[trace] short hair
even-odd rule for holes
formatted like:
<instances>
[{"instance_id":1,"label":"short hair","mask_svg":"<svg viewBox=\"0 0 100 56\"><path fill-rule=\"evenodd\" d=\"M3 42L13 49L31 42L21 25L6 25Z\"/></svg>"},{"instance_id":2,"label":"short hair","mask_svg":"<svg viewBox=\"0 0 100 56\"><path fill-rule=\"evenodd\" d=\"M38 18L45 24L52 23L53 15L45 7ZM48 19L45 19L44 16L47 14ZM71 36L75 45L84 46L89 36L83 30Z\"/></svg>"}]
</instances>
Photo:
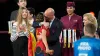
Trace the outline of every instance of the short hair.
<instances>
[{"instance_id":1,"label":"short hair","mask_svg":"<svg viewBox=\"0 0 100 56\"><path fill-rule=\"evenodd\" d=\"M85 17L86 16L88 20L89 22L90 20L90 23L94 24L97 28L98 26L98 24L95 16L94 16L90 13L86 13L82 16Z\"/></svg>"},{"instance_id":2,"label":"short hair","mask_svg":"<svg viewBox=\"0 0 100 56\"><path fill-rule=\"evenodd\" d=\"M94 34L96 31L96 26L94 24L90 23L86 24L84 27L86 32L90 34Z\"/></svg>"},{"instance_id":3,"label":"short hair","mask_svg":"<svg viewBox=\"0 0 100 56\"><path fill-rule=\"evenodd\" d=\"M20 2L18 1L20 0L15 0L16 3ZM28 0L23 0L26 1Z\"/></svg>"},{"instance_id":4,"label":"short hair","mask_svg":"<svg viewBox=\"0 0 100 56\"><path fill-rule=\"evenodd\" d=\"M35 13L35 9L31 7L29 7L27 8L31 15L32 13L34 17Z\"/></svg>"},{"instance_id":5,"label":"short hair","mask_svg":"<svg viewBox=\"0 0 100 56\"><path fill-rule=\"evenodd\" d=\"M44 20L44 14L41 12L37 14L36 19L37 22L43 22Z\"/></svg>"}]
</instances>

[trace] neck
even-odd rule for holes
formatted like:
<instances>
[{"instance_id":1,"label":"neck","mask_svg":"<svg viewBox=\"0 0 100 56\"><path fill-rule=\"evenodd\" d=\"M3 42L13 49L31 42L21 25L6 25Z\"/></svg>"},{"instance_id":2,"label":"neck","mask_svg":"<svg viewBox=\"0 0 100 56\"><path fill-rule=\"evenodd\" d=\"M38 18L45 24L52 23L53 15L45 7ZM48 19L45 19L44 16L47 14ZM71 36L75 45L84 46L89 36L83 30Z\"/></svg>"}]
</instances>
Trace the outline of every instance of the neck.
<instances>
[{"instance_id":1,"label":"neck","mask_svg":"<svg viewBox=\"0 0 100 56\"><path fill-rule=\"evenodd\" d=\"M85 36L94 37L94 34L85 34Z\"/></svg>"},{"instance_id":2,"label":"neck","mask_svg":"<svg viewBox=\"0 0 100 56\"><path fill-rule=\"evenodd\" d=\"M54 18L55 20L55 15L51 20L51 22Z\"/></svg>"},{"instance_id":3,"label":"neck","mask_svg":"<svg viewBox=\"0 0 100 56\"><path fill-rule=\"evenodd\" d=\"M73 13L71 14L69 14L69 16L73 16L75 14Z\"/></svg>"},{"instance_id":4,"label":"neck","mask_svg":"<svg viewBox=\"0 0 100 56\"><path fill-rule=\"evenodd\" d=\"M25 7L18 7L21 8L27 8Z\"/></svg>"}]
</instances>

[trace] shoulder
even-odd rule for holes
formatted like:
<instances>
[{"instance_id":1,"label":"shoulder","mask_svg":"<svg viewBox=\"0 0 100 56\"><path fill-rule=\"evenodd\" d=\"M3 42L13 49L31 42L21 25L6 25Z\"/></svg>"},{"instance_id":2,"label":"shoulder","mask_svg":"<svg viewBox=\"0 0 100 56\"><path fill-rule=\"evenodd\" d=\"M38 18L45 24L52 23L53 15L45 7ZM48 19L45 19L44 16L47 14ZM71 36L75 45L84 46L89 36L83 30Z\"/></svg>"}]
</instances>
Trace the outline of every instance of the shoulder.
<instances>
[{"instance_id":1,"label":"shoulder","mask_svg":"<svg viewBox=\"0 0 100 56\"><path fill-rule=\"evenodd\" d=\"M75 40L74 44L80 43L82 40L83 39L80 39L76 41Z\"/></svg>"},{"instance_id":2,"label":"shoulder","mask_svg":"<svg viewBox=\"0 0 100 56\"><path fill-rule=\"evenodd\" d=\"M98 43L100 43L100 39L96 39L95 37L95 41Z\"/></svg>"},{"instance_id":3,"label":"shoulder","mask_svg":"<svg viewBox=\"0 0 100 56\"><path fill-rule=\"evenodd\" d=\"M74 47L77 47L79 44L80 46L81 40L82 39L75 41L74 43Z\"/></svg>"},{"instance_id":4,"label":"shoulder","mask_svg":"<svg viewBox=\"0 0 100 56\"><path fill-rule=\"evenodd\" d=\"M78 19L82 19L82 16L75 14L75 15Z\"/></svg>"},{"instance_id":5,"label":"shoulder","mask_svg":"<svg viewBox=\"0 0 100 56\"><path fill-rule=\"evenodd\" d=\"M69 16L67 15L66 15L60 18L65 18Z\"/></svg>"},{"instance_id":6,"label":"shoulder","mask_svg":"<svg viewBox=\"0 0 100 56\"><path fill-rule=\"evenodd\" d=\"M58 25L62 25L62 22L57 18L55 18L55 23Z\"/></svg>"},{"instance_id":7,"label":"shoulder","mask_svg":"<svg viewBox=\"0 0 100 56\"><path fill-rule=\"evenodd\" d=\"M100 16L100 11L98 12L99 14Z\"/></svg>"},{"instance_id":8,"label":"shoulder","mask_svg":"<svg viewBox=\"0 0 100 56\"><path fill-rule=\"evenodd\" d=\"M67 17L67 15L62 17L61 17L60 21L61 21Z\"/></svg>"},{"instance_id":9,"label":"shoulder","mask_svg":"<svg viewBox=\"0 0 100 56\"><path fill-rule=\"evenodd\" d=\"M57 18L55 18L54 21L57 22L62 22Z\"/></svg>"},{"instance_id":10,"label":"shoulder","mask_svg":"<svg viewBox=\"0 0 100 56\"><path fill-rule=\"evenodd\" d=\"M17 11L19 10L15 10L10 13L12 14L19 12Z\"/></svg>"}]
</instances>

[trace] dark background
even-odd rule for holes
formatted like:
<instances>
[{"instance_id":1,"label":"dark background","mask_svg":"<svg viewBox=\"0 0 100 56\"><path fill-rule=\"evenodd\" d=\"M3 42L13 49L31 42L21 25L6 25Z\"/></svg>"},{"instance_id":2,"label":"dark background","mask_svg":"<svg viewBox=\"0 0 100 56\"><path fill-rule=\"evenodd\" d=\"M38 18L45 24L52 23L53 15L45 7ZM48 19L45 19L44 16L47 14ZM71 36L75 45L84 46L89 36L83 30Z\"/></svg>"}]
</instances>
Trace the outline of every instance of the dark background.
<instances>
[{"instance_id":1,"label":"dark background","mask_svg":"<svg viewBox=\"0 0 100 56\"><path fill-rule=\"evenodd\" d=\"M66 9L65 11L66 6L66 2L71 0L28 0L28 4L27 7L31 7L35 8L36 12L36 14L39 12L43 12L49 7L55 8L54 9L56 13L55 14L57 18L58 16L59 20L62 16L66 15ZM0 0L0 32L3 31L8 31L8 24L7 23L10 19L10 15L12 11L18 9L18 7L15 1L13 0ZM96 17L98 17L98 13L100 9L100 5L99 7L100 3L100 1L98 0L74 0L76 5L76 8L75 13L81 16L85 13L92 11L94 12ZM11 43L9 37L10 39L10 35L6 33L0 33L0 56L12 56L12 52Z\"/></svg>"},{"instance_id":2,"label":"dark background","mask_svg":"<svg viewBox=\"0 0 100 56\"><path fill-rule=\"evenodd\" d=\"M59 20L62 16L66 15L66 9L65 11L66 6L66 2L71 0L28 0L28 4L27 7L31 7L35 8L36 12L36 13L45 11L48 7L51 7L55 9L56 14L55 14L57 18L58 16ZM8 26L7 21L9 21L11 12L14 10L18 9L18 7L15 1L16 0L0 0L0 19L1 17L0 24L0 31L3 31L8 30ZM72 0L75 1L76 7L75 13L82 16L83 14L88 12L93 11L96 15L97 18L98 12L100 9L100 5L99 7L100 3L99 4L100 1L98 0Z\"/></svg>"}]
</instances>

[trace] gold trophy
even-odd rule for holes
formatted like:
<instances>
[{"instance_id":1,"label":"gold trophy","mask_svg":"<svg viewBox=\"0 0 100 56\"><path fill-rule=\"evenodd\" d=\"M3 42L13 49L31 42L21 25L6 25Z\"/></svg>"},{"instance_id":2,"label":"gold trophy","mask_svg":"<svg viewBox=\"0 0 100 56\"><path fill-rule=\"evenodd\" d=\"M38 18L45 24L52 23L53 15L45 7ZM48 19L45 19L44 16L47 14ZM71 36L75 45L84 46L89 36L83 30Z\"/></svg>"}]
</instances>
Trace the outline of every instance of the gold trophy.
<instances>
[{"instance_id":1,"label":"gold trophy","mask_svg":"<svg viewBox=\"0 0 100 56\"><path fill-rule=\"evenodd\" d=\"M70 48L71 38L71 29L68 29L68 48Z\"/></svg>"},{"instance_id":2,"label":"gold trophy","mask_svg":"<svg viewBox=\"0 0 100 56\"><path fill-rule=\"evenodd\" d=\"M13 25L12 21L8 21L8 33L11 34L12 30L12 25Z\"/></svg>"},{"instance_id":3,"label":"gold trophy","mask_svg":"<svg viewBox=\"0 0 100 56\"><path fill-rule=\"evenodd\" d=\"M63 48L66 48L67 37L66 34L66 29L64 29L63 32L64 40L64 44Z\"/></svg>"}]
</instances>

